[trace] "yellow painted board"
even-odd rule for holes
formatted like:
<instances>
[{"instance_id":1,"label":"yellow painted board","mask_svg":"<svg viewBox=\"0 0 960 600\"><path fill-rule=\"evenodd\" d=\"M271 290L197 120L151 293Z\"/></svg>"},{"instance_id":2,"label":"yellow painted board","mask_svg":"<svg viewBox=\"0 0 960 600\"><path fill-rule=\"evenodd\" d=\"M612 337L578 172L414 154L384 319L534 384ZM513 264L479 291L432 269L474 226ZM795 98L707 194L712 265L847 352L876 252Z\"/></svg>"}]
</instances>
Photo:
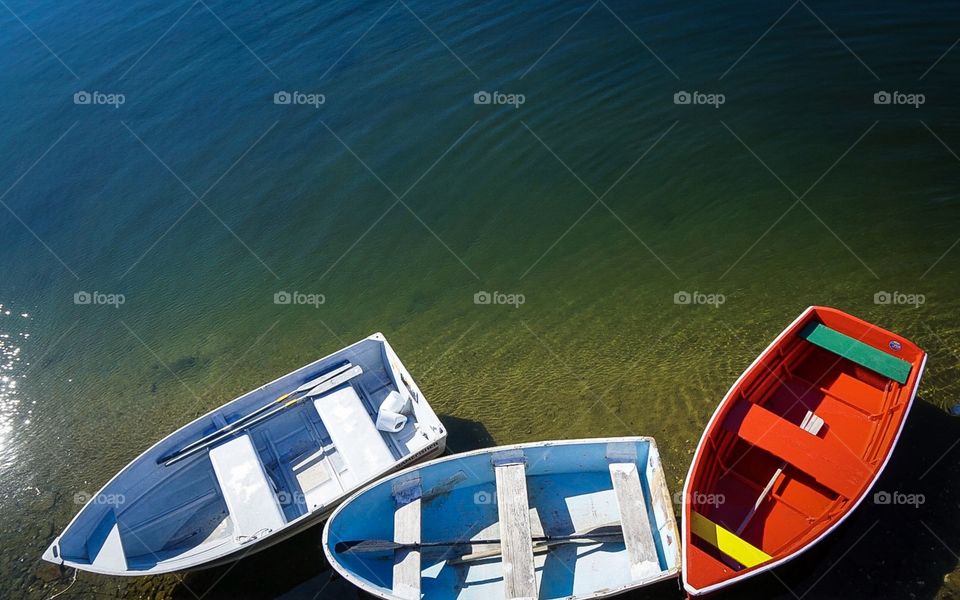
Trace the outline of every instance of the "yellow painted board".
<instances>
[{"instance_id":1,"label":"yellow painted board","mask_svg":"<svg viewBox=\"0 0 960 600\"><path fill-rule=\"evenodd\" d=\"M713 522L696 512L690 510L691 520L691 531L696 535L739 563L746 567L752 567L772 559L771 556L742 539L732 532Z\"/></svg>"}]
</instances>

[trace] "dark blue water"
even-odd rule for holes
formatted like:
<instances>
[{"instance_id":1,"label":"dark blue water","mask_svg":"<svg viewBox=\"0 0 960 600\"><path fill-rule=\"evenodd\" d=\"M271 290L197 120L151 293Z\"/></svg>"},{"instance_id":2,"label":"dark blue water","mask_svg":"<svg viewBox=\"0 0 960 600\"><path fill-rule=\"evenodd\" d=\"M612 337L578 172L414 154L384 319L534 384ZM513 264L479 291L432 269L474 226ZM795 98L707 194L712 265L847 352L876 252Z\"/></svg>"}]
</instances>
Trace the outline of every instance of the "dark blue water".
<instances>
[{"instance_id":1,"label":"dark blue water","mask_svg":"<svg viewBox=\"0 0 960 600\"><path fill-rule=\"evenodd\" d=\"M776 333L810 303L834 305L909 336L932 354L919 405L885 487L926 497L920 508L869 505L819 556L753 593L772 596L952 597L957 588L956 451L949 451L960 432L943 410L956 403L960 370L960 223L957 13L951 3L737 3L728 5L619 2L433 3L186 2L74 3L6 1L0 11L0 423L0 581L10 597L46 597L68 586L71 577L39 562L40 552L79 509L74 496L95 491L116 471L164 434L234 396L377 330L385 332L450 428L452 449L553 438L638 434L657 436L674 490L679 491L695 441L723 392ZM327 575L312 533L235 568L177 578L118 581L82 574L66 596L215 597L317 593ZM276 304L282 292L323 298L323 304ZM507 104L476 104L475 94L496 91ZM476 305L482 291L496 301ZM325 597L345 593L333 583ZM677 597L670 586L655 597Z\"/></svg>"}]
</instances>

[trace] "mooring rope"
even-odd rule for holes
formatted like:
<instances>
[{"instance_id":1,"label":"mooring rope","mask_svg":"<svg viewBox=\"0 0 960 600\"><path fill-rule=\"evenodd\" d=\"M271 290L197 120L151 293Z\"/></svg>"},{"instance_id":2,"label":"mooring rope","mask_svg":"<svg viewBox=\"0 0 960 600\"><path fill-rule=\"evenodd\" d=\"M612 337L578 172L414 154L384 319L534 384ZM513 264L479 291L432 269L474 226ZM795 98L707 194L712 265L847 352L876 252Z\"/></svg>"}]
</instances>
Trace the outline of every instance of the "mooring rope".
<instances>
[{"instance_id":1,"label":"mooring rope","mask_svg":"<svg viewBox=\"0 0 960 600\"><path fill-rule=\"evenodd\" d=\"M59 592L49 597L48 600L52 600L65 593L76 583L77 577L79 570L75 568L73 576L71 583L65 588Z\"/></svg>"}]
</instances>

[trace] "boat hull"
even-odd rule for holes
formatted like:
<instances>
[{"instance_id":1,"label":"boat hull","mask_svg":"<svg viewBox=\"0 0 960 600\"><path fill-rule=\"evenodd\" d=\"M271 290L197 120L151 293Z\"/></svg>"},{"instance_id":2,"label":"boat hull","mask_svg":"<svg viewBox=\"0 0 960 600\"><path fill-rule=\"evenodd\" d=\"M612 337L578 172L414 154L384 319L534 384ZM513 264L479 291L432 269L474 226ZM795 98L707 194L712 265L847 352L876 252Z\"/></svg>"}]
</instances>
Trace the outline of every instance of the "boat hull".
<instances>
[{"instance_id":1,"label":"boat hull","mask_svg":"<svg viewBox=\"0 0 960 600\"><path fill-rule=\"evenodd\" d=\"M683 582L689 595L708 594L791 561L830 534L863 502L889 461L913 403L926 363L926 353L904 338L834 309L811 306L783 331L735 382L710 420L699 443L685 483L682 536L684 541Z\"/></svg>"}]
</instances>

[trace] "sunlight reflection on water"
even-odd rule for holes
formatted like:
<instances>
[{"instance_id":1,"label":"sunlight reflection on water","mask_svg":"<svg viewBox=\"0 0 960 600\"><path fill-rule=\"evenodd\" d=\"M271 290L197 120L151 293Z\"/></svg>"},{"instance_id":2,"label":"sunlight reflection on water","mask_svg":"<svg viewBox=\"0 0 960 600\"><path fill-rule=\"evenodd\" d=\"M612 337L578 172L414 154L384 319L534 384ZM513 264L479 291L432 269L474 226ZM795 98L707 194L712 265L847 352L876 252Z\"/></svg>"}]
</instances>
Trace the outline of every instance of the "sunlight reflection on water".
<instances>
[{"instance_id":1,"label":"sunlight reflection on water","mask_svg":"<svg viewBox=\"0 0 960 600\"><path fill-rule=\"evenodd\" d=\"M29 313L18 313L0 303L0 459L4 468L14 461L15 446L9 444L10 437L18 420L23 419L22 424L29 425L32 409L28 409L25 414L21 415L20 405L21 399L18 393L18 381L25 377L24 369L27 365L22 362L21 344L29 338L30 334L24 330L29 320Z\"/></svg>"}]
</instances>

